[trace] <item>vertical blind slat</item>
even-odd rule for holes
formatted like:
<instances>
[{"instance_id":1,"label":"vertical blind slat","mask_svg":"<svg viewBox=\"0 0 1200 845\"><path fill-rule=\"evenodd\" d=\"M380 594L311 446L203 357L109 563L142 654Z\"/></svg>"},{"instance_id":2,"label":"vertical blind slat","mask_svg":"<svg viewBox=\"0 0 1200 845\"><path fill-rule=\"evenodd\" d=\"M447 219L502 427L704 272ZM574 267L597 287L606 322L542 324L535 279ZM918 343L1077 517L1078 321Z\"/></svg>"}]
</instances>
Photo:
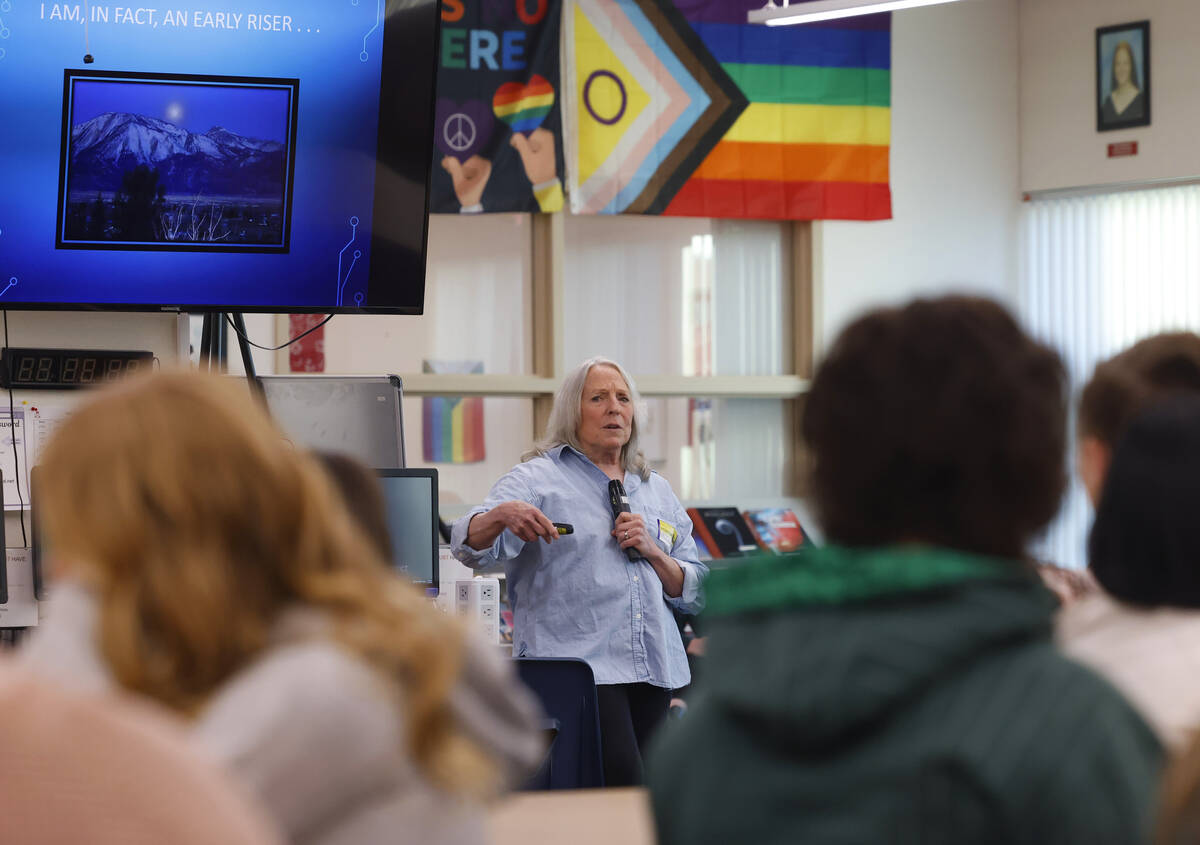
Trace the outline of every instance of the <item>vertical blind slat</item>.
<instances>
[{"instance_id":1,"label":"vertical blind slat","mask_svg":"<svg viewBox=\"0 0 1200 845\"><path fill-rule=\"evenodd\" d=\"M1168 330L1200 330L1200 186L1186 186L1082 198L1036 200L1023 204L1021 213L1018 300L1019 313L1032 334L1061 351L1071 382L1071 394L1075 399L1096 364L1147 335ZM1092 513L1073 471L1075 427L1072 416L1070 459L1073 479L1057 519L1031 551L1038 558L1078 569L1086 565L1086 536Z\"/></svg>"}]
</instances>

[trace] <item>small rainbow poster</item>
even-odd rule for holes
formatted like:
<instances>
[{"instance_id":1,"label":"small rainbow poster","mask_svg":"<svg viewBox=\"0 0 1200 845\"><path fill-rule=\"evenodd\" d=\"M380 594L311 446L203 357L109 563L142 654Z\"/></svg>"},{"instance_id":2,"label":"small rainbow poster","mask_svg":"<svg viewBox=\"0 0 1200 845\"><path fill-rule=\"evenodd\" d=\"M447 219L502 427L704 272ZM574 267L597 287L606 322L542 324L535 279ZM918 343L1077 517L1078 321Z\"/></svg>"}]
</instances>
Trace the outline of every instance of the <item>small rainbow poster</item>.
<instances>
[{"instance_id":1,"label":"small rainbow poster","mask_svg":"<svg viewBox=\"0 0 1200 845\"><path fill-rule=\"evenodd\" d=\"M427 463L471 463L483 461L486 456L484 432L483 398L478 397L424 397L422 401L422 432L423 460ZM476 361L427 361L423 361L423 373L483 373L483 363Z\"/></svg>"}]
</instances>

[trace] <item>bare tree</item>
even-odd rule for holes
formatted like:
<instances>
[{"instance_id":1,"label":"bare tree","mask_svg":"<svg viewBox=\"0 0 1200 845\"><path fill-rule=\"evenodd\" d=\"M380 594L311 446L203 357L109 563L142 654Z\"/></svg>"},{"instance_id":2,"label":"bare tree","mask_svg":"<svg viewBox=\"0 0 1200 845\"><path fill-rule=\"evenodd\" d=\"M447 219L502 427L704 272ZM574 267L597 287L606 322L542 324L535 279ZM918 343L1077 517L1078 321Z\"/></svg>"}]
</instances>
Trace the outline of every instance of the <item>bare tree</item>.
<instances>
[{"instance_id":1,"label":"bare tree","mask_svg":"<svg viewBox=\"0 0 1200 845\"><path fill-rule=\"evenodd\" d=\"M222 241L230 236L227 225L224 232L220 232L224 217L224 207L212 202L206 210L200 204L200 196L193 197L189 204L185 202L176 206L173 212L163 212L160 217L160 224L166 240L193 242L197 243Z\"/></svg>"}]
</instances>

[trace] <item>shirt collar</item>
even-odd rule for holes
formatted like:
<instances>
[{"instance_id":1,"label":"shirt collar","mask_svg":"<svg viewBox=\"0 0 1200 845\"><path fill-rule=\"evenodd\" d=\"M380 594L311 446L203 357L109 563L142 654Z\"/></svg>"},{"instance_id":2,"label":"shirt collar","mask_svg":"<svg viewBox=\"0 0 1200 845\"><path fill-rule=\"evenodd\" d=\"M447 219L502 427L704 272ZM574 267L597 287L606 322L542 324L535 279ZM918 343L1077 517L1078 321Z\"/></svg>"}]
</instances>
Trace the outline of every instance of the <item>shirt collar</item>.
<instances>
[{"instance_id":1,"label":"shirt collar","mask_svg":"<svg viewBox=\"0 0 1200 845\"><path fill-rule=\"evenodd\" d=\"M598 476L603 478L607 484L608 477L588 456L566 443L562 443L548 451L548 455L557 462L562 462L565 455L569 453L582 461L587 468ZM623 484L626 489L627 494L631 494L642 485L642 480L638 474L626 471Z\"/></svg>"}]
</instances>

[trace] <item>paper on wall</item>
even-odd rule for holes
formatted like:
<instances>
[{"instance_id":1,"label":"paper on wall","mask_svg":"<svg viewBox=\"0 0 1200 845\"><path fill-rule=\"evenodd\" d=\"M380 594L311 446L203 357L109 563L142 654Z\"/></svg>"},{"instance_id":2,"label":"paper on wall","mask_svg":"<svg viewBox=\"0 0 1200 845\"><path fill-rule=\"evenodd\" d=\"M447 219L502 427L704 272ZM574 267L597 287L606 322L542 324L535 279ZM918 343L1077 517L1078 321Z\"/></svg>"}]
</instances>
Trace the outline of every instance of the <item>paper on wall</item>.
<instances>
[{"instance_id":1,"label":"paper on wall","mask_svg":"<svg viewBox=\"0 0 1200 845\"><path fill-rule=\"evenodd\" d=\"M0 605L0 627L26 627L37 626L39 619L39 610L34 591L31 550L23 548L6 549L8 602Z\"/></svg>"},{"instance_id":2,"label":"paper on wall","mask_svg":"<svg viewBox=\"0 0 1200 845\"><path fill-rule=\"evenodd\" d=\"M56 429L77 407L77 398L66 399L45 397L32 402L27 400L22 403L28 413L28 435L29 445L27 450L35 466L40 460L41 452L50 441Z\"/></svg>"},{"instance_id":3,"label":"paper on wall","mask_svg":"<svg viewBox=\"0 0 1200 845\"><path fill-rule=\"evenodd\" d=\"M33 450L26 449L28 431L26 423L28 419L26 408L16 408L10 417L9 409L0 409L0 470L2 474L4 505L4 510L18 510L29 507L29 457Z\"/></svg>"}]
</instances>

